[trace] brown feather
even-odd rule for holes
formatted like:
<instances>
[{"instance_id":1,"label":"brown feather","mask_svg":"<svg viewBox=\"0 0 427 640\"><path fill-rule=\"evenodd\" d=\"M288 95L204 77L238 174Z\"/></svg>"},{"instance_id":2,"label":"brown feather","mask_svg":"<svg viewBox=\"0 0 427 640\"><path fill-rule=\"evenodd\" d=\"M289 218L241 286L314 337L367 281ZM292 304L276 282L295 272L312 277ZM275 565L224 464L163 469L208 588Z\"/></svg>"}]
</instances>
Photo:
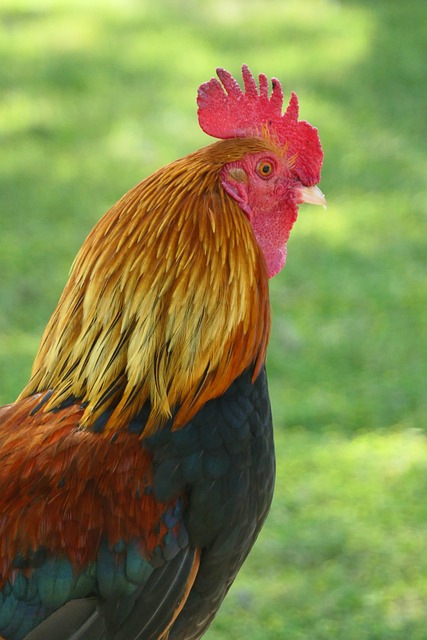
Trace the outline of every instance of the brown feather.
<instances>
[{"instance_id":1,"label":"brown feather","mask_svg":"<svg viewBox=\"0 0 427 640\"><path fill-rule=\"evenodd\" d=\"M0 586L9 574L12 562L18 553L23 556L43 546L52 554L67 555L77 570L96 558L102 533L113 546L118 540L138 538L142 549L148 558L167 532L161 517L169 505L155 500L153 493L145 490L153 484L151 455L144 449L136 436L126 431L117 432L113 438L107 434L95 434L77 427L84 411L80 405L72 405L55 412L45 412L38 408L45 399L42 395L37 395L0 408L0 484L2 488L0 496Z\"/></svg>"}]
</instances>

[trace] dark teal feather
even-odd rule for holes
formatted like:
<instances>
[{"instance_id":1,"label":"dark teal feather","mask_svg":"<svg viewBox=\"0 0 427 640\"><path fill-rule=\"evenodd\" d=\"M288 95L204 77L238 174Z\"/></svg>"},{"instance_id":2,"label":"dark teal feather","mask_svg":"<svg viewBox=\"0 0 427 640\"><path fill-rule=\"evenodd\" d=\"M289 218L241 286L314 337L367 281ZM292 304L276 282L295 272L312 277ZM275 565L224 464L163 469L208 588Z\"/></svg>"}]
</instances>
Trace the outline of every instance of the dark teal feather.
<instances>
[{"instance_id":1,"label":"dark teal feather","mask_svg":"<svg viewBox=\"0 0 427 640\"><path fill-rule=\"evenodd\" d=\"M0 592L0 635L9 640L145 640L157 640L167 624L173 620L176 608L184 596L198 548L202 551L200 567L196 580L184 607L170 632L169 640L198 640L208 626L260 530L270 505L274 479L274 456L271 422L265 371L252 383L252 371L247 371L234 382L223 396L207 403L191 421L178 430L172 431L170 422L152 436L140 441L153 455L153 486L146 489L159 501L174 500L173 504L165 509L160 521L166 530L149 556L138 539L121 539L110 545L102 537L97 557L77 572L71 565L72 549L66 549L61 557L49 555L49 550L41 547L16 556L11 574ZM132 421L131 430L136 435L142 433L148 412L145 407Z\"/></svg>"}]
</instances>

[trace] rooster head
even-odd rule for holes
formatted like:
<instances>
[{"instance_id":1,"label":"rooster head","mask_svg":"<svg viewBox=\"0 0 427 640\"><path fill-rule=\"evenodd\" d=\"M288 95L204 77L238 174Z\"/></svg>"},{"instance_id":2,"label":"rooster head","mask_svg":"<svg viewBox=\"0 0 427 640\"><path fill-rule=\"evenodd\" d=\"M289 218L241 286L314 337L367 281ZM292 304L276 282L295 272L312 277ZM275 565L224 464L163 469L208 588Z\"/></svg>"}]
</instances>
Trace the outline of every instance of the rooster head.
<instances>
[{"instance_id":1,"label":"rooster head","mask_svg":"<svg viewBox=\"0 0 427 640\"><path fill-rule=\"evenodd\" d=\"M228 72L221 68L217 69L218 79L214 78L200 86L198 92L198 121L204 132L219 139L260 139L265 141L265 148L258 152L244 155L239 159L225 164L221 171L221 183L224 189L239 205L250 221L256 239L263 252L270 278L283 268L286 258L286 244L292 227L297 217L298 205L304 202L326 205L325 197L317 186L320 176L323 154L317 130L307 122L298 120L299 107L296 94L292 93L287 109L283 112L283 94L280 82L276 79L272 79L272 92L269 96L267 76L259 74L259 87L246 64L242 68L244 91Z\"/></svg>"}]
</instances>

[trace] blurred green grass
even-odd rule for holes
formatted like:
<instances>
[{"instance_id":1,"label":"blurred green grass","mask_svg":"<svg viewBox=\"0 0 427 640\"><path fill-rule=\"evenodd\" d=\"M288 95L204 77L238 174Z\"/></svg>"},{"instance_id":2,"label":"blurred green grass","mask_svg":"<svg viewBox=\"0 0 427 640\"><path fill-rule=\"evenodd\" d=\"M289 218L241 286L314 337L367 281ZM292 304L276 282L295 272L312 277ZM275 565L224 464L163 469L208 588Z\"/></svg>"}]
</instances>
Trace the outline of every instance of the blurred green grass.
<instances>
[{"instance_id":1,"label":"blurred green grass","mask_svg":"<svg viewBox=\"0 0 427 640\"><path fill-rule=\"evenodd\" d=\"M194 91L222 65L237 75L242 63L282 80L285 92L297 91L303 116L319 128L326 156L321 185L328 198L328 211L303 206L289 245L287 268L270 283L274 318L268 365L277 436L278 480L273 511L257 545L206 638L264 640L327 640L424 639L427 607L425 482L427 461L426 420L426 312L427 140L426 105L427 5L416 0L404 4L382 0L288 0L167 1L98 0L2 0L0 16L0 402L11 402L26 382L41 334L63 287L72 259L93 224L127 189L159 166L211 141L197 128Z\"/></svg>"}]
</instances>

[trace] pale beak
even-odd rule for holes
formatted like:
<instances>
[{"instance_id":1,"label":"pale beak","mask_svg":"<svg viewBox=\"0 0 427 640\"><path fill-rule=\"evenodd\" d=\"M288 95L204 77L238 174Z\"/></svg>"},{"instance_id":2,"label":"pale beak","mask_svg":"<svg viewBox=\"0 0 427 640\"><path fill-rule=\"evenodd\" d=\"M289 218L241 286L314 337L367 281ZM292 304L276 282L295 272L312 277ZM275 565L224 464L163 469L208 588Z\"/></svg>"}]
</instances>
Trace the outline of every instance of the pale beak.
<instances>
[{"instance_id":1,"label":"pale beak","mask_svg":"<svg viewBox=\"0 0 427 640\"><path fill-rule=\"evenodd\" d=\"M320 189L316 186L307 187L305 186L300 186L297 190L299 198L299 203L308 203L312 204L321 205L326 209L326 199L324 195Z\"/></svg>"}]
</instances>

